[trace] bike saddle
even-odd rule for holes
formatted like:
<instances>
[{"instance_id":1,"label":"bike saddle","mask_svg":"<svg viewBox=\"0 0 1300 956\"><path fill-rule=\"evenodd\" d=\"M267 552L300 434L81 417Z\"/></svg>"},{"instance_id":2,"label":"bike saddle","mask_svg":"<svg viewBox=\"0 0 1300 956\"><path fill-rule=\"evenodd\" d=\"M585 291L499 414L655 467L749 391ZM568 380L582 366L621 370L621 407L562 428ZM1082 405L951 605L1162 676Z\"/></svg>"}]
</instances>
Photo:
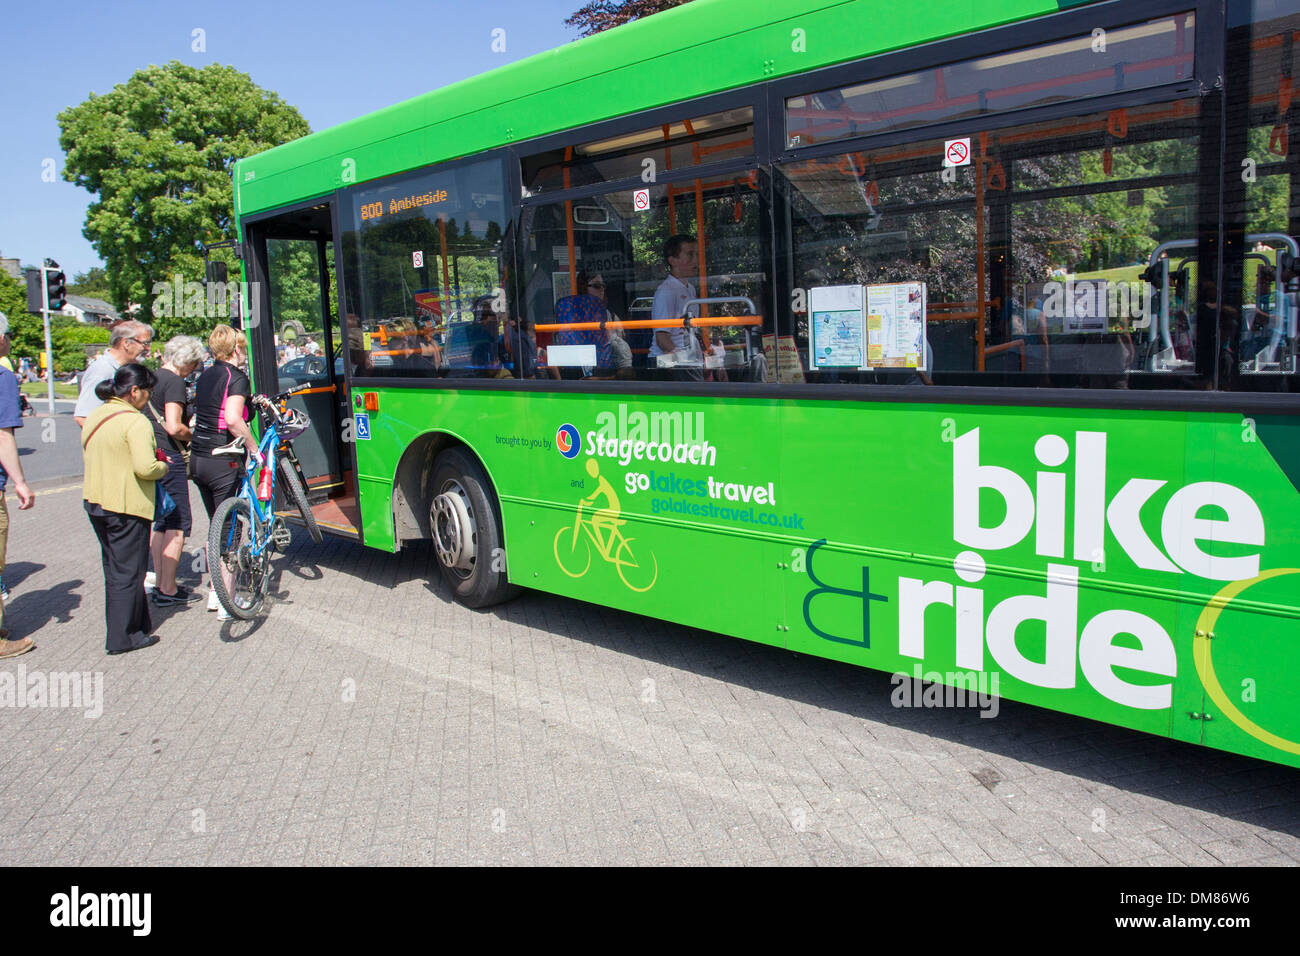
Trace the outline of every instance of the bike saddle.
<instances>
[{"instance_id":1,"label":"bike saddle","mask_svg":"<svg viewBox=\"0 0 1300 956\"><path fill-rule=\"evenodd\" d=\"M244 443L242 438L236 438L226 445L215 447L212 451L213 456L223 456L238 457L242 458L244 454Z\"/></svg>"}]
</instances>

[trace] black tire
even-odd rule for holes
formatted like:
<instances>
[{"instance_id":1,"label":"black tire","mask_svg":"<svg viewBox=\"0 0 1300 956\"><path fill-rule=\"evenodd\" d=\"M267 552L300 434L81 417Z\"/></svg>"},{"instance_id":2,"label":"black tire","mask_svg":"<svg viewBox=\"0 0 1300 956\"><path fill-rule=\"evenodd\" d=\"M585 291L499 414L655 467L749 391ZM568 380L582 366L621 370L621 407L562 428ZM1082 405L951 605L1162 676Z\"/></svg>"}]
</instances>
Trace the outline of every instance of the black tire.
<instances>
[{"instance_id":1,"label":"black tire","mask_svg":"<svg viewBox=\"0 0 1300 956\"><path fill-rule=\"evenodd\" d=\"M287 502L299 511L314 543L320 544L323 540L321 531L308 503L304 488L288 458L283 456L278 459L281 482Z\"/></svg>"},{"instance_id":2,"label":"black tire","mask_svg":"<svg viewBox=\"0 0 1300 956\"><path fill-rule=\"evenodd\" d=\"M443 560L440 547L439 567L443 577L459 602L470 608L484 608L518 596L521 588L509 582L504 560L496 559L504 554L504 540L496 496L489 480L473 456L460 449L451 449L442 453L435 462L430 490L431 530L436 540L439 535L438 496L444 494L457 496L462 502L472 528L471 541L474 556L464 568L450 566Z\"/></svg>"},{"instance_id":3,"label":"black tire","mask_svg":"<svg viewBox=\"0 0 1300 956\"><path fill-rule=\"evenodd\" d=\"M232 496L219 504L210 521L208 548L209 574L212 586L222 607L235 618L249 620L256 616L263 606L269 585L269 551L259 568L241 568L239 564L239 549L250 536L248 504L245 499ZM234 573L234 595L228 591L221 570L223 564Z\"/></svg>"}]
</instances>

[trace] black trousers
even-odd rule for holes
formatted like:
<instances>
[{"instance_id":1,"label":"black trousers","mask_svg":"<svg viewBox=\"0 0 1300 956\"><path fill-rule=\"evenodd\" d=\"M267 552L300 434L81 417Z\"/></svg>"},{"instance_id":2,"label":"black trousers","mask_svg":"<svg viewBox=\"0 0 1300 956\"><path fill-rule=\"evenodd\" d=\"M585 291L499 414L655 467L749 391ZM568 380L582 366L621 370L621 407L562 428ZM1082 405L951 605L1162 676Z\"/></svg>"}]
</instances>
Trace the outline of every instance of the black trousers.
<instances>
[{"instance_id":1,"label":"black trousers","mask_svg":"<svg viewBox=\"0 0 1300 956\"><path fill-rule=\"evenodd\" d=\"M105 584L106 621L106 651L121 651L135 646L150 636L152 625L148 602L144 587L144 577L149 556L150 520L141 517L105 511L97 504L83 502L93 528L100 542Z\"/></svg>"}]
</instances>

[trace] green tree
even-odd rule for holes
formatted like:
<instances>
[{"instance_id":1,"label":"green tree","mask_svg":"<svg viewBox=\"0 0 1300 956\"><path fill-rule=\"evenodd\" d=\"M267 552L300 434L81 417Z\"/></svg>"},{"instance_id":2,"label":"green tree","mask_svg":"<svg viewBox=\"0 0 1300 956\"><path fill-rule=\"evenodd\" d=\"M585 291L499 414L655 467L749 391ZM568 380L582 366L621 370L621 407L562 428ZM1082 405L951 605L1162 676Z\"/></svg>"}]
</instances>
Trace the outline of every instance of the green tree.
<instances>
[{"instance_id":1,"label":"green tree","mask_svg":"<svg viewBox=\"0 0 1300 956\"><path fill-rule=\"evenodd\" d=\"M564 21L566 26L579 29L581 36L587 36L682 5L691 0L592 0Z\"/></svg>"},{"instance_id":2,"label":"green tree","mask_svg":"<svg viewBox=\"0 0 1300 956\"><path fill-rule=\"evenodd\" d=\"M87 364L87 354L84 348L90 344L109 343L110 333L108 329L98 326L82 324L69 317L61 317L52 321L51 337L55 356L55 370L57 374L63 374L70 371L83 369Z\"/></svg>"},{"instance_id":3,"label":"green tree","mask_svg":"<svg viewBox=\"0 0 1300 956\"><path fill-rule=\"evenodd\" d=\"M85 272L76 274L68 285L67 290L69 294L108 300L111 293L110 285L106 271L103 267L95 266Z\"/></svg>"},{"instance_id":4,"label":"green tree","mask_svg":"<svg viewBox=\"0 0 1300 956\"><path fill-rule=\"evenodd\" d=\"M64 177L96 195L83 230L105 263L111 301L122 311L132 302L148 305L155 282L167 282L177 272L189 281L203 278L200 243L234 238L232 171L234 162L311 132L298 111L233 67L212 64L200 69L173 61L165 66L148 66L103 96L91 95L86 101L59 113L60 143L67 156ZM177 331L202 331L210 322L199 318L176 320Z\"/></svg>"},{"instance_id":5,"label":"green tree","mask_svg":"<svg viewBox=\"0 0 1300 956\"><path fill-rule=\"evenodd\" d=\"M15 336L21 320L30 318L27 308L25 285L14 279L6 272L0 271L0 311L7 316L10 328L11 336Z\"/></svg>"},{"instance_id":6,"label":"green tree","mask_svg":"<svg viewBox=\"0 0 1300 956\"><path fill-rule=\"evenodd\" d=\"M38 314L32 314L27 311L26 288L25 283L15 280L6 273L0 271L0 311L8 317L11 341L11 354L16 362L17 358L25 356L36 362L40 353L44 348L44 329L42 317Z\"/></svg>"}]
</instances>

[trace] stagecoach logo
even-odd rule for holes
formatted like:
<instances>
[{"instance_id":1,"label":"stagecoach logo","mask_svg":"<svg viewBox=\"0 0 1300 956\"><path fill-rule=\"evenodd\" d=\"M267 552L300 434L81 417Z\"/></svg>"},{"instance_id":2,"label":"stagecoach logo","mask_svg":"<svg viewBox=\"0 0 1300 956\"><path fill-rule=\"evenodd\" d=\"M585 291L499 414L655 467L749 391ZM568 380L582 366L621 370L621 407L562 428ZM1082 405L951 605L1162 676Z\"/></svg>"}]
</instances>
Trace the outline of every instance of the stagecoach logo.
<instances>
[{"instance_id":1,"label":"stagecoach logo","mask_svg":"<svg viewBox=\"0 0 1300 956\"><path fill-rule=\"evenodd\" d=\"M560 453L567 459L572 459L578 456L581 451L582 444L580 434L575 426L567 423L560 426L556 434L556 445Z\"/></svg>"}]
</instances>

